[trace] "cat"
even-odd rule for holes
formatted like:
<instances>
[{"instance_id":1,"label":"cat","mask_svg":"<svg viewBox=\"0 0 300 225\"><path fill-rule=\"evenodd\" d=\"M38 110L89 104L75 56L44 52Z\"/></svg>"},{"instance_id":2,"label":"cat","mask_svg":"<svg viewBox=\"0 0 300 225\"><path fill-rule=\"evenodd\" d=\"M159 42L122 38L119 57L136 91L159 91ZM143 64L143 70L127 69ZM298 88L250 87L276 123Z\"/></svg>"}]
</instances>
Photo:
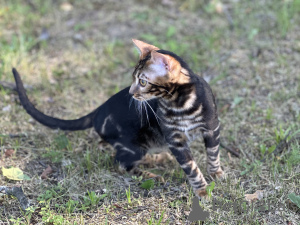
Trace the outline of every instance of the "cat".
<instances>
[{"instance_id":1,"label":"cat","mask_svg":"<svg viewBox=\"0 0 300 225\"><path fill-rule=\"evenodd\" d=\"M219 150L220 128L214 96L210 87L205 80L195 74L181 58L172 52L163 50L139 40L133 39L134 44L139 52L139 60L134 70L132 84L111 97L94 111L78 119L72 120L63 120L45 115L33 106L27 96L20 77L16 69L12 70L15 78L17 89L21 103L27 112L36 120L49 128L74 131L93 127L103 140L107 142L117 150L115 160L126 171L148 177L156 177L153 173L141 171L137 166L150 148L167 146L170 150L186 174L196 196L200 197L207 197L206 185L208 185L193 157L189 145L194 139L203 136L207 154L207 170L209 174L221 178L224 173L220 165Z\"/></svg>"}]
</instances>

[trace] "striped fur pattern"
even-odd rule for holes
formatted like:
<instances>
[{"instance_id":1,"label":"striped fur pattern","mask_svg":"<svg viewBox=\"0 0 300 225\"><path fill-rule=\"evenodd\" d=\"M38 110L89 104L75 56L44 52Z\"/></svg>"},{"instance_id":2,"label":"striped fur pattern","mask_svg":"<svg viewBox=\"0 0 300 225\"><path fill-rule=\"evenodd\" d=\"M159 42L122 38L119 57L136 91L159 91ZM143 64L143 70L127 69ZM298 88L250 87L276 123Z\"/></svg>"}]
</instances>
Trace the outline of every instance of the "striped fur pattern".
<instances>
[{"instance_id":1,"label":"striped fur pattern","mask_svg":"<svg viewBox=\"0 0 300 225\"><path fill-rule=\"evenodd\" d=\"M157 49L156 47L151 50L151 46L139 41L134 41L141 53L141 58L139 63L136 67L133 76L134 80L130 90L136 100L144 102L153 98L157 99L158 103L157 116L160 120L160 125L167 144L169 148L188 177L189 181L195 192L200 197L206 195L205 187L207 183L195 161L192 156L189 146L194 139L202 135L204 139L205 146L207 151L207 170L210 175L222 176L223 172L220 166L219 148L220 130L220 124L218 120L214 98L210 88L204 80L197 76L190 70L185 62L172 52ZM147 52L142 51L147 48Z\"/></svg>"},{"instance_id":2,"label":"striped fur pattern","mask_svg":"<svg viewBox=\"0 0 300 225\"><path fill-rule=\"evenodd\" d=\"M207 183L192 155L189 147L191 142L202 135L203 137L207 153L207 170L210 175L221 177L223 172L220 166L219 147L220 129L214 97L208 84L201 78L193 73L182 59L173 53L156 47L137 40L133 41L140 53L140 59L133 73L133 81L131 86L124 89L114 95L92 112L78 119L72 120L64 120L48 116L41 112L29 101L20 76L16 69L13 70L20 101L27 113L42 124L53 129L72 130L81 130L93 127L103 140L113 146L116 150L115 161L122 168L131 173L148 177L157 177L152 173L141 171L137 166L142 162L147 152L153 148L163 148L168 147L179 164L184 171L196 195L200 197L206 196L205 188ZM162 177L157 178L162 181Z\"/></svg>"}]
</instances>

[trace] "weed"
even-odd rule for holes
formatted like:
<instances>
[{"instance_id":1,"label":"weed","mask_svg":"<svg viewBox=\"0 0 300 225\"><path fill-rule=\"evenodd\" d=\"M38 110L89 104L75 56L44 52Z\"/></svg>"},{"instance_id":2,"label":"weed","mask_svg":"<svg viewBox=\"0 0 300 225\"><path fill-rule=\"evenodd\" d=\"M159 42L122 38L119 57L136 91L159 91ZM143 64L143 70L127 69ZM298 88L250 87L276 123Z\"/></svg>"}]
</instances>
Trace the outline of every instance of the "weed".
<instances>
[{"instance_id":1,"label":"weed","mask_svg":"<svg viewBox=\"0 0 300 225\"><path fill-rule=\"evenodd\" d=\"M10 221L14 223L16 225L21 225L25 224L23 223L23 219L22 218L18 218L14 219L15 218L10 218Z\"/></svg>"},{"instance_id":2,"label":"weed","mask_svg":"<svg viewBox=\"0 0 300 225\"><path fill-rule=\"evenodd\" d=\"M173 208L178 208L182 203L183 202L179 200L175 200L175 201L170 202L170 206Z\"/></svg>"},{"instance_id":3,"label":"weed","mask_svg":"<svg viewBox=\"0 0 300 225\"><path fill-rule=\"evenodd\" d=\"M84 203L82 207L84 206L84 209L90 208L97 207L100 200L105 199L103 198L107 197L107 194L103 194L100 196L99 196L93 191L89 192L88 190L88 196L84 196Z\"/></svg>"},{"instance_id":4,"label":"weed","mask_svg":"<svg viewBox=\"0 0 300 225\"><path fill-rule=\"evenodd\" d=\"M143 176L140 176L138 177L134 175L133 177L132 175L132 179L136 181L141 182L143 178Z\"/></svg>"},{"instance_id":5,"label":"weed","mask_svg":"<svg viewBox=\"0 0 300 225\"><path fill-rule=\"evenodd\" d=\"M272 114L273 112L271 108L268 108L266 114L266 120L270 121L273 117Z\"/></svg>"},{"instance_id":6,"label":"weed","mask_svg":"<svg viewBox=\"0 0 300 225\"><path fill-rule=\"evenodd\" d=\"M300 1L298 0L295 0L291 1L284 1L280 4L276 10L277 24L278 22L278 28L282 36L285 37L289 30L292 26L294 21L292 20L296 20L299 18L300 6Z\"/></svg>"},{"instance_id":7,"label":"weed","mask_svg":"<svg viewBox=\"0 0 300 225\"><path fill-rule=\"evenodd\" d=\"M155 221L153 213L150 220L147 220L148 225L160 225L162 221L165 210L164 210L158 220L159 221Z\"/></svg>"},{"instance_id":8,"label":"weed","mask_svg":"<svg viewBox=\"0 0 300 225\"><path fill-rule=\"evenodd\" d=\"M290 130L292 128L289 128L286 130L283 129L281 124L279 127L279 129L274 129L275 136L275 140L277 144L278 144L286 138L287 138L288 134L289 136Z\"/></svg>"},{"instance_id":9,"label":"weed","mask_svg":"<svg viewBox=\"0 0 300 225\"><path fill-rule=\"evenodd\" d=\"M207 193L209 198L213 197L212 196L212 191L214 190L215 186L215 182L213 181L208 185L206 187L206 191Z\"/></svg>"},{"instance_id":10,"label":"weed","mask_svg":"<svg viewBox=\"0 0 300 225\"><path fill-rule=\"evenodd\" d=\"M259 173L259 172L261 168L262 162L258 160L256 160L252 163L250 165L246 164L244 160L243 160L241 164L245 169L239 173L241 174L239 175L244 175L248 173L249 172L255 173Z\"/></svg>"},{"instance_id":11,"label":"weed","mask_svg":"<svg viewBox=\"0 0 300 225\"><path fill-rule=\"evenodd\" d=\"M50 205L48 204L46 204L45 207L42 207L40 212L38 213L42 216L42 220L44 223L58 225L63 224L67 224L69 223L63 215L58 215L53 211L50 209Z\"/></svg>"},{"instance_id":12,"label":"weed","mask_svg":"<svg viewBox=\"0 0 300 225\"><path fill-rule=\"evenodd\" d=\"M84 157L85 161L85 168L87 169L88 173L90 173L93 167L92 164L91 158L91 154L89 150L87 150Z\"/></svg>"},{"instance_id":13,"label":"weed","mask_svg":"<svg viewBox=\"0 0 300 225\"><path fill-rule=\"evenodd\" d=\"M64 206L65 210L65 212L70 214L74 212L76 209L79 203L79 201L74 200L70 199Z\"/></svg>"},{"instance_id":14,"label":"weed","mask_svg":"<svg viewBox=\"0 0 300 225\"><path fill-rule=\"evenodd\" d=\"M68 136L62 135L60 135L54 138L54 144L55 144L57 149L60 150L66 149L68 150L72 150L71 144L70 143L67 137Z\"/></svg>"},{"instance_id":15,"label":"weed","mask_svg":"<svg viewBox=\"0 0 300 225\"><path fill-rule=\"evenodd\" d=\"M129 185L128 190L126 188L126 195L128 204L131 204L132 203L131 198L130 187Z\"/></svg>"},{"instance_id":16,"label":"weed","mask_svg":"<svg viewBox=\"0 0 300 225\"><path fill-rule=\"evenodd\" d=\"M155 183L153 179L151 179L144 181L141 185L141 186L143 189L147 189L148 190L153 189L154 185L154 183Z\"/></svg>"},{"instance_id":17,"label":"weed","mask_svg":"<svg viewBox=\"0 0 300 225\"><path fill-rule=\"evenodd\" d=\"M45 148L46 152L42 154L43 157L48 158L52 161L50 162L56 163L61 162L63 158L63 154L64 155L62 151L60 150L56 150L48 148Z\"/></svg>"},{"instance_id":18,"label":"weed","mask_svg":"<svg viewBox=\"0 0 300 225\"><path fill-rule=\"evenodd\" d=\"M44 193L40 194L37 198L38 201L43 202L47 202L52 199L59 198L61 196L62 196L63 191L63 187L59 184L58 185L45 191Z\"/></svg>"},{"instance_id":19,"label":"weed","mask_svg":"<svg viewBox=\"0 0 300 225\"><path fill-rule=\"evenodd\" d=\"M255 28L253 28L249 34L248 37L248 38L251 42L254 38L254 37L258 35L259 31L259 29Z\"/></svg>"},{"instance_id":20,"label":"weed","mask_svg":"<svg viewBox=\"0 0 300 225\"><path fill-rule=\"evenodd\" d=\"M25 217L26 222L28 225L31 224L31 219L33 214L37 208L38 207L32 206L30 206L30 208L29 206L23 214L24 219Z\"/></svg>"},{"instance_id":21,"label":"weed","mask_svg":"<svg viewBox=\"0 0 300 225\"><path fill-rule=\"evenodd\" d=\"M292 149L290 153L286 155L285 160L286 163L289 171L291 171L294 165L295 166L300 164L300 148L299 144L295 143L291 145L291 149Z\"/></svg>"}]
</instances>

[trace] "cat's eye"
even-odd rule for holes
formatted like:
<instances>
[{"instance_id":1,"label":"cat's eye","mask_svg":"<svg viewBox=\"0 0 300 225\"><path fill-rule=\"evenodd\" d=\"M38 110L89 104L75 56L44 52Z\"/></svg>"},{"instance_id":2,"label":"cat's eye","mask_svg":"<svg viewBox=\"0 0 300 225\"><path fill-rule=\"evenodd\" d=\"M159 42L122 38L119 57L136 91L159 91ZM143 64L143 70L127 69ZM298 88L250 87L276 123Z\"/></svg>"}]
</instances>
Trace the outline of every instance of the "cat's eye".
<instances>
[{"instance_id":1,"label":"cat's eye","mask_svg":"<svg viewBox=\"0 0 300 225\"><path fill-rule=\"evenodd\" d=\"M140 79L139 82L142 87L145 87L147 85L147 81L142 79Z\"/></svg>"}]
</instances>

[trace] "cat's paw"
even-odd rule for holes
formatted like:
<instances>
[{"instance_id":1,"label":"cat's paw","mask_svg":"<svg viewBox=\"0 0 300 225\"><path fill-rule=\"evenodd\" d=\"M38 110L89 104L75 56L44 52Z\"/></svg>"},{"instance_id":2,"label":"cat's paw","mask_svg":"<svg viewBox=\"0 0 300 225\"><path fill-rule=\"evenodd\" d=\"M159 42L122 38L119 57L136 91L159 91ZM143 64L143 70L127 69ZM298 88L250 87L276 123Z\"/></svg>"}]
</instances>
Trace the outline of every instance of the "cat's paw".
<instances>
[{"instance_id":1,"label":"cat's paw","mask_svg":"<svg viewBox=\"0 0 300 225\"><path fill-rule=\"evenodd\" d=\"M220 168L215 172L211 173L210 172L210 176L215 177L213 178L221 179L225 178L225 174L223 170Z\"/></svg>"},{"instance_id":2,"label":"cat's paw","mask_svg":"<svg viewBox=\"0 0 300 225\"><path fill-rule=\"evenodd\" d=\"M165 183L164 178L162 176L155 174L154 173L143 170L142 170L139 168L136 167L134 168L129 172L133 175L140 176L141 176L145 179L153 178L154 179L159 182L164 183Z\"/></svg>"},{"instance_id":3,"label":"cat's paw","mask_svg":"<svg viewBox=\"0 0 300 225\"><path fill-rule=\"evenodd\" d=\"M159 175L155 176L157 177L154 177L155 180L161 183L165 183L165 181L163 177Z\"/></svg>"},{"instance_id":4,"label":"cat's paw","mask_svg":"<svg viewBox=\"0 0 300 225\"><path fill-rule=\"evenodd\" d=\"M146 171L143 171L143 177L146 178L152 178L159 182L164 183L165 183L165 181L163 177L159 175Z\"/></svg>"},{"instance_id":5,"label":"cat's paw","mask_svg":"<svg viewBox=\"0 0 300 225\"><path fill-rule=\"evenodd\" d=\"M209 198L208 194L206 190L206 188L202 189L198 189L194 191L196 196L200 199L208 200Z\"/></svg>"}]
</instances>

